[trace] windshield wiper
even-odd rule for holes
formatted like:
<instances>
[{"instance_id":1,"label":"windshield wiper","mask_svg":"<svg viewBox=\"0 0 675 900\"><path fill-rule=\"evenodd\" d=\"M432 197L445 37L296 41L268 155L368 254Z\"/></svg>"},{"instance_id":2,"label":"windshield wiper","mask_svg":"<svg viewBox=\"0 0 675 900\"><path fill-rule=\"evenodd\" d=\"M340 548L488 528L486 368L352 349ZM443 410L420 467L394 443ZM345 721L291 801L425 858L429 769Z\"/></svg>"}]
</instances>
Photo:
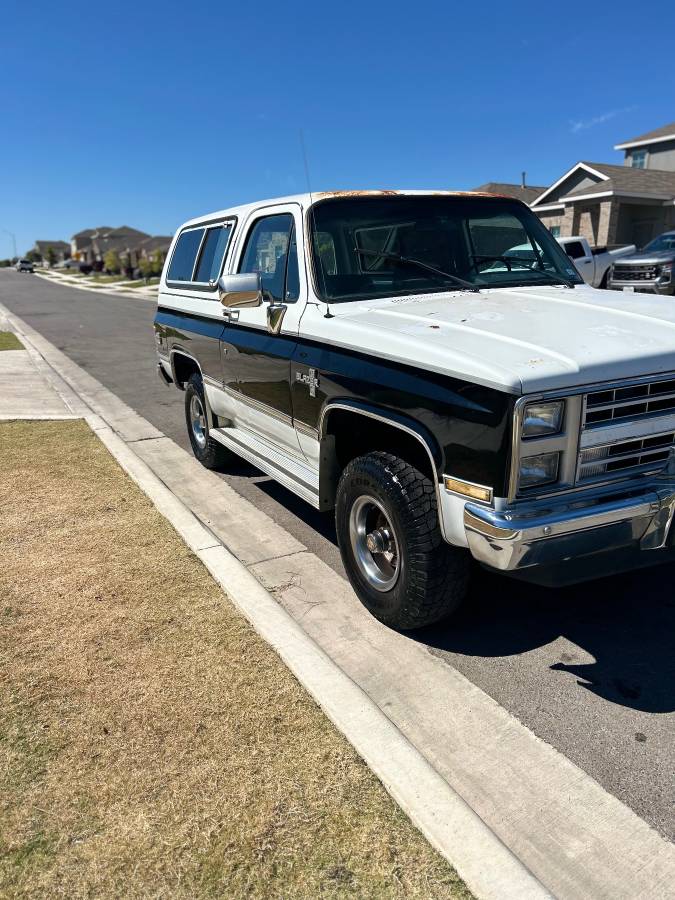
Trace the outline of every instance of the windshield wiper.
<instances>
[{"instance_id":1,"label":"windshield wiper","mask_svg":"<svg viewBox=\"0 0 675 900\"><path fill-rule=\"evenodd\" d=\"M513 271L511 263L518 263L528 270L544 276L549 279L551 283L562 284L569 288L574 288L574 283L560 275L555 275L543 269L534 270L533 265L537 262L542 263L538 260L532 260L532 265L528 265L528 260L517 257L498 255L481 255L471 254L473 259L478 260L499 261L505 263L509 272Z\"/></svg>"},{"instance_id":2,"label":"windshield wiper","mask_svg":"<svg viewBox=\"0 0 675 900\"><path fill-rule=\"evenodd\" d=\"M373 250L364 248L355 247L354 249L357 254L375 256L382 259L388 259L393 261L418 267L450 281L461 286L465 289L474 292L480 292L480 289L475 285L459 277L441 270L422 261L391 252Z\"/></svg>"}]
</instances>

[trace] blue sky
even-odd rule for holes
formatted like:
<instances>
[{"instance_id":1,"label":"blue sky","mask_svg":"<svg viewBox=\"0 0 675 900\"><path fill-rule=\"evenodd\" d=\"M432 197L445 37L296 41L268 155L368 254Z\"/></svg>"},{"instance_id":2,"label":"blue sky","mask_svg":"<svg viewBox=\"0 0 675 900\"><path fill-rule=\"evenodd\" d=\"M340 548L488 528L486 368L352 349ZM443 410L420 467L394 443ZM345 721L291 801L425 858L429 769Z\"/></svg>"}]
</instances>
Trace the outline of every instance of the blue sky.
<instances>
[{"instance_id":1,"label":"blue sky","mask_svg":"<svg viewBox=\"0 0 675 900\"><path fill-rule=\"evenodd\" d=\"M38 239L65 239L84 226L128 224L153 233L171 233L184 219L232 204L306 190L299 133L304 130L313 189L398 187L419 188L470 188L488 180L516 182L524 168L531 184L548 184L578 160L620 162L612 144L675 120L675 68L672 63L675 6L658 0L642 8L625 4L480 3L290 3L118 2L109 7L10 2L4 6L0 67L0 228L15 232L20 253ZM0 230L0 258L12 253L11 238Z\"/></svg>"}]
</instances>

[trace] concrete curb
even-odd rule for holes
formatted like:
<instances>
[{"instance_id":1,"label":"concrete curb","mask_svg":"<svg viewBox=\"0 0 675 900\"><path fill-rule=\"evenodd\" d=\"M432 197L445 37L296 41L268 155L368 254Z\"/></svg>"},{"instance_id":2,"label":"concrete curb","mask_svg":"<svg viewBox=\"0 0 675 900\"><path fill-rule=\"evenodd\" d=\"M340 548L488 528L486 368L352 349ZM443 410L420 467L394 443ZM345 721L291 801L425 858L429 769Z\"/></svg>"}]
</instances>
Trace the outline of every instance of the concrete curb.
<instances>
[{"instance_id":1,"label":"concrete curb","mask_svg":"<svg viewBox=\"0 0 675 900\"><path fill-rule=\"evenodd\" d=\"M257 632L274 648L291 671L366 762L390 794L430 843L451 863L475 895L486 900L542 900L553 896L430 764L354 681L311 639L246 568L163 483L124 440L78 396L81 415L123 468L195 553ZM34 354L39 352L12 315L14 328ZM62 381L57 372L54 381Z\"/></svg>"}]
</instances>

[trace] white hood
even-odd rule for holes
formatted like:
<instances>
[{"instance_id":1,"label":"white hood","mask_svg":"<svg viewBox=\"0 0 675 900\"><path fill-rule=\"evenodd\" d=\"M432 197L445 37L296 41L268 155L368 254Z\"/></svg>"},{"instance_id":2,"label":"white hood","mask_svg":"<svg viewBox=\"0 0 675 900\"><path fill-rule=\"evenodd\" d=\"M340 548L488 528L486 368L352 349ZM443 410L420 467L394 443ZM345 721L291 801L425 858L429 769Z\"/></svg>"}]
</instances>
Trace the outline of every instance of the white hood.
<instances>
[{"instance_id":1,"label":"white hood","mask_svg":"<svg viewBox=\"0 0 675 900\"><path fill-rule=\"evenodd\" d=\"M529 393L638 376L675 371L675 299L644 294L597 290L584 285L571 289L559 286L484 290L479 293L452 292L343 303L331 305L332 320L324 318L325 306L307 308L300 327L300 335L514 393Z\"/></svg>"}]
</instances>

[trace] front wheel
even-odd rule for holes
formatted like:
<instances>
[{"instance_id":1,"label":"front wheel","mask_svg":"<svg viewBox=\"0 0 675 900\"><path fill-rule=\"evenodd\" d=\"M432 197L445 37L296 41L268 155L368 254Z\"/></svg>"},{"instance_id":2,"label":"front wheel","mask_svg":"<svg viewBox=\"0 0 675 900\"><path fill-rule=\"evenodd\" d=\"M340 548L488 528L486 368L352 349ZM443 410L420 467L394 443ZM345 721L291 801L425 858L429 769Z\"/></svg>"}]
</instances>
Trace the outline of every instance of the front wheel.
<instances>
[{"instance_id":1,"label":"front wheel","mask_svg":"<svg viewBox=\"0 0 675 900\"><path fill-rule=\"evenodd\" d=\"M226 463L229 453L227 449L210 437L206 413L206 403L203 384L201 376L196 373L191 375L185 387L185 412L188 435L194 455L201 464L209 469L219 469Z\"/></svg>"},{"instance_id":2,"label":"front wheel","mask_svg":"<svg viewBox=\"0 0 675 900\"><path fill-rule=\"evenodd\" d=\"M350 463L341 476L337 491L336 516L337 537L344 565L351 583L364 606L383 623L398 630L411 630L446 619L458 608L468 591L469 571L468 551L447 545L440 531L435 487L431 480L407 462L391 454L375 452L357 458Z\"/></svg>"}]
</instances>

